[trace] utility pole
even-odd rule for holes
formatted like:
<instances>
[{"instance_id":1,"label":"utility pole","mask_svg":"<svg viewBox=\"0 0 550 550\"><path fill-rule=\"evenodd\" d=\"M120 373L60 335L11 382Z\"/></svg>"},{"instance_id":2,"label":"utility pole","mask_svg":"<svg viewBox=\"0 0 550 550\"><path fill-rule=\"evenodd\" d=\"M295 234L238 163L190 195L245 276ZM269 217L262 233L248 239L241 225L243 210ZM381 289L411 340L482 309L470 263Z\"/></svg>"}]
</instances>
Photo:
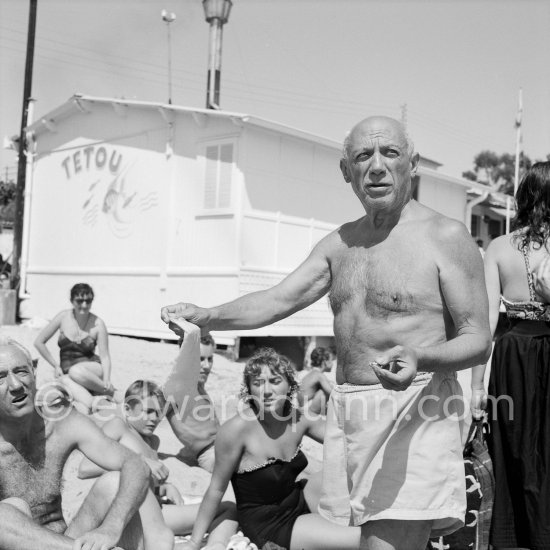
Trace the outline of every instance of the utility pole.
<instances>
[{"instance_id":1,"label":"utility pole","mask_svg":"<svg viewBox=\"0 0 550 550\"><path fill-rule=\"evenodd\" d=\"M519 89L518 104L518 111L515 124L516 130L516 138L515 161L514 190L514 196L516 195L519 184L519 170L520 158L522 135L522 114L523 110L522 93L522 88Z\"/></svg>"},{"instance_id":2,"label":"utility pole","mask_svg":"<svg viewBox=\"0 0 550 550\"><path fill-rule=\"evenodd\" d=\"M25 128L26 129L31 98L34 49L36 25L37 4L37 0L30 0L27 44L22 112L19 143L17 182L15 196L15 213L13 243L12 263L11 280L10 285L12 289L18 289L20 280L20 272L22 241L24 221L24 209L26 174L26 170L28 147Z\"/></svg>"},{"instance_id":3,"label":"utility pole","mask_svg":"<svg viewBox=\"0 0 550 550\"><path fill-rule=\"evenodd\" d=\"M168 104L172 104L172 51L171 38L170 25L176 18L176 14L163 9L161 15L162 20L166 23L167 29L168 53Z\"/></svg>"}]
</instances>

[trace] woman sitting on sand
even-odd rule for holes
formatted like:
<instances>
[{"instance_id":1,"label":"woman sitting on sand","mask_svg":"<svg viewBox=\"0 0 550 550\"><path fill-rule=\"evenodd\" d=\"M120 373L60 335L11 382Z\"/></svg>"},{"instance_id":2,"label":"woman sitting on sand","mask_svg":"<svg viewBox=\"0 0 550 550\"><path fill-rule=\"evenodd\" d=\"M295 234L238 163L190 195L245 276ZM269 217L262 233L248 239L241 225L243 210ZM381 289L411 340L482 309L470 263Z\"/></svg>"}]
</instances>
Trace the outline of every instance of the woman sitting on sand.
<instances>
[{"instance_id":1,"label":"woman sitting on sand","mask_svg":"<svg viewBox=\"0 0 550 550\"><path fill-rule=\"evenodd\" d=\"M298 387L290 361L269 348L265 348L256 352L245 365L242 396L247 404L239 413L221 426L216 439L215 448L216 460L211 482L201 505L191 538L184 548L196 550L215 514L223 494L230 480L235 493L239 526L247 537L260 548L269 543L290 550L358 548L361 531L358 527L343 527L333 523L310 511L316 509L318 498L307 484L295 480L307 465L307 459L300 448L303 436L308 435L318 442L323 442L325 425L322 417L303 414L293 408L292 399Z\"/></svg>"},{"instance_id":2,"label":"woman sitting on sand","mask_svg":"<svg viewBox=\"0 0 550 550\"><path fill-rule=\"evenodd\" d=\"M55 376L60 378L72 395L80 409L87 413L91 410L94 395L114 396L115 390L110 381L111 369L111 361L108 346L108 335L104 322L90 311L94 295L92 288L87 283L80 283L73 286L70 292L70 299L73 309L64 310L57 314L39 334L33 344L45 360L55 368ZM56 361L48 349L46 344L59 329L60 362Z\"/></svg>"}]
</instances>

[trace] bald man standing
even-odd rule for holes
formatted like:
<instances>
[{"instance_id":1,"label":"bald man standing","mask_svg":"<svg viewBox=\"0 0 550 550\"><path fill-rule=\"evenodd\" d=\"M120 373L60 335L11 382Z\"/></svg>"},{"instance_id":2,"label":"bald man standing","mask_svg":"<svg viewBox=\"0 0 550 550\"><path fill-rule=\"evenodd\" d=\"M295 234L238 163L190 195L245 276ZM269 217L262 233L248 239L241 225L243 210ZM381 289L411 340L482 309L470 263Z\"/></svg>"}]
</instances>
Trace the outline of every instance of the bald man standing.
<instances>
[{"instance_id":1,"label":"bald man standing","mask_svg":"<svg viewBox=\"0 0 550 550\"><path fill-rule=\"evenodd\" d=\"M268 325L310 305L328 292L333 313L338 362L337 384L330 397L325 440L323 492L319 512L335 522L361 526L361 549L423 550L429 537L451 533L464 523L465 494L460 421L463 408L456 372L487 360L490 350L487 298L484 283L482 259L465 226L413 201L411 183L420 159L402 125L392 118L372 117L359 122L346 137L340 166L344 177L365 209L365 216L345 224L319 242L306 260L279 284L267 290L248 294L221 306L206 309L185 303L164 307L160 315L167 322L179 316L210 330L247 329Z\"/></svg>"}]
</instances>

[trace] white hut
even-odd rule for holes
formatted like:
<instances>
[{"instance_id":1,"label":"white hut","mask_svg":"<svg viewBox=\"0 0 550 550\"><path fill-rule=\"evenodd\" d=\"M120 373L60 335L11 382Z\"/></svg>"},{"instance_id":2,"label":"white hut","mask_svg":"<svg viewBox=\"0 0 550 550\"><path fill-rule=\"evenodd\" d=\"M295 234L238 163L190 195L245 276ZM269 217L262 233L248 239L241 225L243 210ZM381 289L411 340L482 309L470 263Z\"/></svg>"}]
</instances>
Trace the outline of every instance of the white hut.
<instances>
[{"instance_id":1,"label":"white hut","mask_svg":"<svg viewBox=\"0 0 550 550\"><path fill-rule=\"evenodd\" d=\"M340 224L363 215L362 208L339 172L340 143L249 115L137 101L77 95L27 128L33 139L33 158L27 180L26 211L22 263L23 316L48 318L68 303L68 289L77 281L89 282L97 292L94 308L104 318L111 333L161 338L172 336L158 316L161 306L181 300L210 306L274 284L302 262L314 244ZM463 222L469 218L467 191L477 184L438 173L436 163L424 158L420 166L416 194L419 201ZM229 343L237 336L332 336L332 318L326 298L308 308L261 330L218 334L218 341Z\"/></svg>"}]
</instances>

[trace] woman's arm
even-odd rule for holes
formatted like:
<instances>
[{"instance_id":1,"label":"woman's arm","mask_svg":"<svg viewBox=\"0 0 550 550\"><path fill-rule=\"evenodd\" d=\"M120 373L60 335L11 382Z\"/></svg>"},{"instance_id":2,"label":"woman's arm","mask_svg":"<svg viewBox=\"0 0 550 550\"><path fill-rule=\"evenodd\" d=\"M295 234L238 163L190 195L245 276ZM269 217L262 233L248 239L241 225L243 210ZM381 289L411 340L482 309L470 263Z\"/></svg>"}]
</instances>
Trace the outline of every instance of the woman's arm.
<instances>
[{"instance_id":1,"label":"woman's arm","mask_svg":"<svg viewBox=\"0 0 550 550\"><path fill-rule=\"evenodd\" d=\"M98 354L100 358L103 372L103 380L105 384L110 383L111 375L111 361L108 343L108 335L106 327L103 321L98 317L96 321L96 326L98 329L98 336L97 340L98 350Z\"/></svg>"},{"instance_id":2,"label":"woman's arm","mask_svg":"<svg viewBox=\"0 0 550 550\"><path fill-rule=\"evenodd\" d=\"M201 503L189 543L194 548L200 548L202 540L210 525L216 516L219 505L232 475L238 467L244 448L244 427L240 425L239 418L227 422L220 429L215 440L215 465L210 484Z\"/></svg>"},{"instance_id":3,"label":"woman's arm","mask_svg":"<svg viewBox=\"0 0 550 550\"><path fill-rule=\"evenodd\" d=\"M34 346L40 354L48 363L54 367L56 376L60 376L63 374L58 361L56 361L48 349L46 344L59 329L61 325L61 322L66 312L62 311L55 316L41 331L37 336L34 342Z\"/></svg>"},{"instance_id":4,"label":"woman's arm","mask_svg":"<svg viewBox=\"0 0 550 550\"><path fill-rule=\"evenodd\" d=\"M501 289L498 265L496 257L495 244L491 243L486 252L484 259L484 268L489 310L489 319L491 334L493 336L495 332L498 322L500 303ZM483 415L483 411L486 407L487 397L486 391L484 385L484 378L486 367L486 362L472 368L472 372L471 387L472 391L471 406L471 411L474 418L479 418Z\"/></svg>"}]
</instances>

